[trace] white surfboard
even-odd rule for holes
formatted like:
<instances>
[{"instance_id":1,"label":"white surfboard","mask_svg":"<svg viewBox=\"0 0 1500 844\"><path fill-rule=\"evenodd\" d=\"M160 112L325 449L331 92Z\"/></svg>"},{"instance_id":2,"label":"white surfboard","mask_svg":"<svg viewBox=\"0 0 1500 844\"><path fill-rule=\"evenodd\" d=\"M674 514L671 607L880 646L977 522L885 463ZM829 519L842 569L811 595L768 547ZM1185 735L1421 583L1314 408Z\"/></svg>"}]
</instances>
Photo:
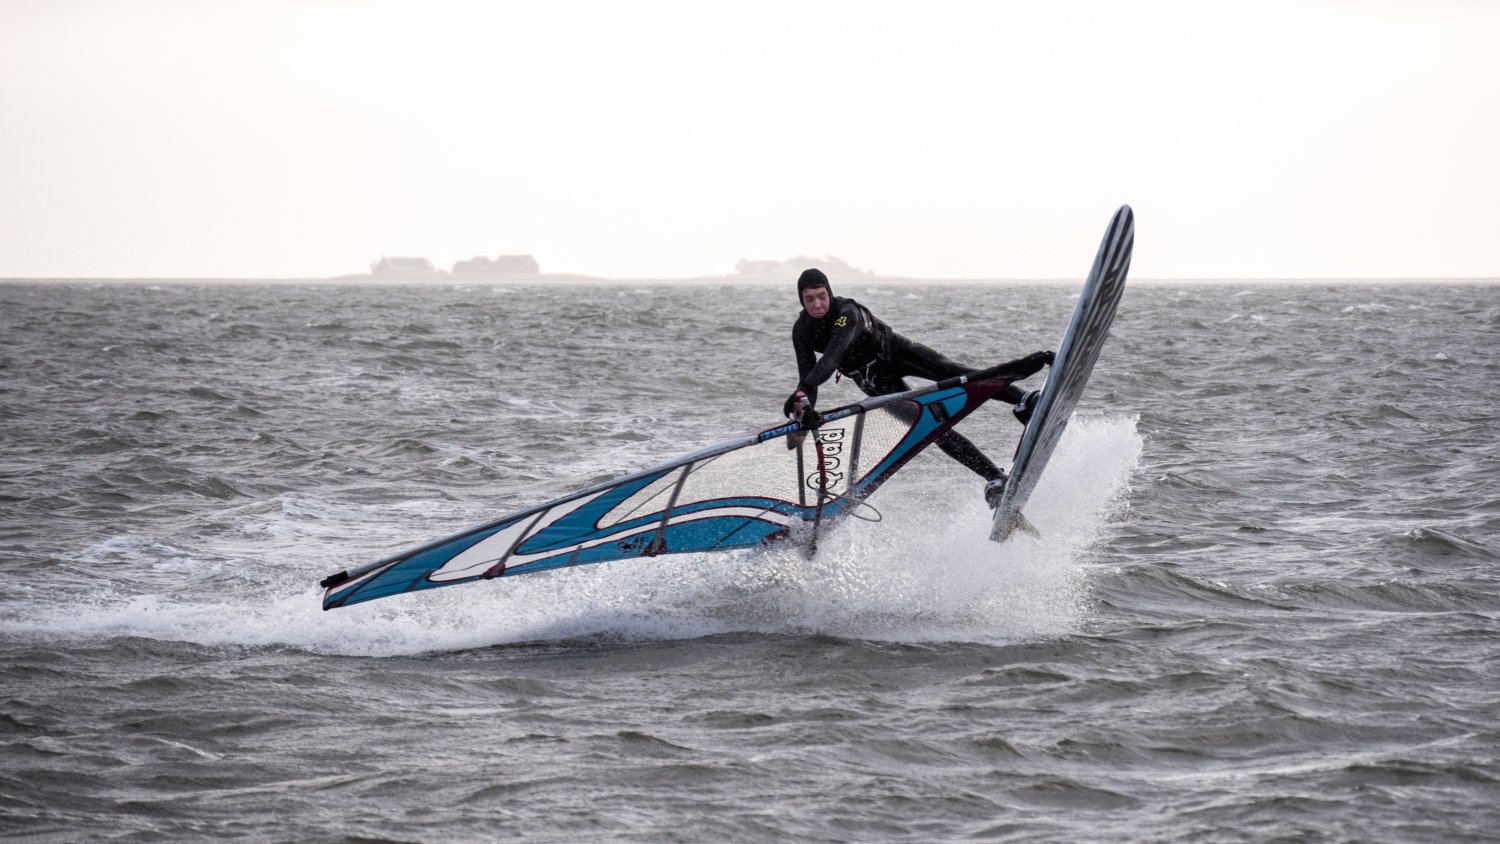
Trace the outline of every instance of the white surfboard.
<instances>
[{"instance_id":1,"label":"white surfboard","mask_svg":"<svg viewBox=\"0 0 1500 844\"><path fill-rule=\"evenodd\" d=\"M995 511L991 539L1002 543L1018 528L1030 528L1022 513L1080 398L1103 347L1124 287L1133 249L1134 223L1132 209L1127 205L1120 208L1110 222L1071 319L1061 341L1047 379L1018 446L1001 499Z\"/></svg>"}]
</instances>

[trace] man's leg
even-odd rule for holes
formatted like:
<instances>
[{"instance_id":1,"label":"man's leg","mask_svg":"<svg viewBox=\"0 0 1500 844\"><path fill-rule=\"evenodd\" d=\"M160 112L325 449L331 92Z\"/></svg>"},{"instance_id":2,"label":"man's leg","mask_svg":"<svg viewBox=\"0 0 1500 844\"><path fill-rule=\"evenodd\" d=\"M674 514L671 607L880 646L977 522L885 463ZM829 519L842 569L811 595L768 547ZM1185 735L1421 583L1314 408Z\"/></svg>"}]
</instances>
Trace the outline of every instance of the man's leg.
<instances>
[{"instance_id":1,"label":"man's leg","mask_svg":"<svg viewBox=\"0 0 1500 844\"><path fill-rule=\"evenodd\" d=\"M957 363L927 346L910 341L897 342L892 349L892 366L895 373L901 375L910 374L936 381L955 376L969 374L976 370ZM969 441L955 430L951 430L935 441L942 450L986 480L984 495L986 502L992 509L997 507L1003 493L1006 481L1006 475ZM1008 385L992 398L1013 405L1013 412L1024 426L1029 420L1037 392L1024 390L1013 383Z\"/></svg>"},{"instance_id":2,"label":"man's leg","mask_svg":"<svg viewBox=\"0 0 1500 844\"><path fill-rule=\"evenodd\" d=\"M925 345L911 341L895 344L892 349L893 367L900 375L912 375L934 381L971 373L977 370L954 361ZM1014 384L1009 384L991 399L1014 405L1023 399L1027 391Z\"/></svg>"},{"instance_id":3,"label":"man's leg","mask_svg":"<svg viewBox=\"0 0 1500 844\"><path fill-rule=\"evenodd\" d=\"M940 449L961 464L973 471L986 481L991 481L1004 477L1004 473L970 441L956 430L950 429L934 441Z\"/></svg>"},{"instance_id":4,"label":"man's leg","mask_svg":"<svg viewBox=\"0 0 1500 844\"><path fill-rule=\"evenodd\" d=\"M987 481L992 481L1004 477L1004 473L968 439L952 428L934 440L934 444L946 454ZM888 372L876 372L868 379L857 379L856 383L867 395L876 396L904 392L910 388L904 380ZM968 370L960 369L952 375L965 374Z\"/></svg>"}]
</instances>

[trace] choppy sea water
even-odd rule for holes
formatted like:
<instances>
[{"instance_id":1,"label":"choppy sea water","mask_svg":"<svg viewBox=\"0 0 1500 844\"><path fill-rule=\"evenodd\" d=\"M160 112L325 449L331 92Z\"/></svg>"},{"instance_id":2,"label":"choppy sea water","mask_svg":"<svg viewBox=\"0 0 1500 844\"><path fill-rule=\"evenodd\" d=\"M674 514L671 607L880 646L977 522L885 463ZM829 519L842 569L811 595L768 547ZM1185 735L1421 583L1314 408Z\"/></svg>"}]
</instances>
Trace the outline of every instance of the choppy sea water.
<instances>
[{"instance_id":1,"label":"choppy sea water","mask_svg":"<svg viewBox=\"0 0 1500 844\"><path fill-rule=\"evenodd\" d=\"M1028 512L1043 538L991 544L978 479L936 452L919 457L873 498L881 523L848 522L825 536L814 561L783 549L630 561L439 590L322 613L317 580L347 567L772 422L793 381L791 285L351 285L0 284L0 834L26 840L580 841L1289 840L1496 840L1500 807L1500 286L1479 284L1134 285L1094 380ZM841 285L901 331L979 367L1054 346L1073 304L1074 285ZM971 416L961 428L1004 465L1020 428L1001 407ZM848 383L825 391L824 405L858 396Z\"/></svg>"}]
</instances>

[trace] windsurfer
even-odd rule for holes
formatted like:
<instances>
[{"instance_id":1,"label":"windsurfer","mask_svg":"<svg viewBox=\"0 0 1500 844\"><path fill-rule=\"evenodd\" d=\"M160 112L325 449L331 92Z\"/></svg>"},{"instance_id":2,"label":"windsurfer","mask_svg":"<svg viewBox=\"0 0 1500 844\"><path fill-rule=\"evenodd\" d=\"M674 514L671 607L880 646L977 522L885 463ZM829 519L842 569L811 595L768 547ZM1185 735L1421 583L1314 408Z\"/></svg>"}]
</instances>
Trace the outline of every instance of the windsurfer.
<instances>
[{"instance_id":1,"label":"windsurfer","mask_svg":"<svg viewBox=\"0 0 1500 844\"><path fill-rule=\"evenodd\" d=\"M875 317L867 307L850 298L833 296L828 278L822 271L812 267L802 272L796 284L802 308L791 332L799 371L797 388L784 403L784 413L812 428L818 424L817 412L812 409L820 386L837 372L850 378L869 396L887 395L911 389L903 378L913 376L935 381L971 373L975 369L957 363L929 347L906 338ZM985 498L992 508L997 505L1006 475L968 439L952 429L934 441L942 451L986 480ZM1022 425L1028 421L1039 391L1025 391L1011 383L994 398L1014 405L1013 412ZM1026 377L1052 362L1053 351L1034 353L1018 362L1031 365Z\"/></svg>"}]
</instances>

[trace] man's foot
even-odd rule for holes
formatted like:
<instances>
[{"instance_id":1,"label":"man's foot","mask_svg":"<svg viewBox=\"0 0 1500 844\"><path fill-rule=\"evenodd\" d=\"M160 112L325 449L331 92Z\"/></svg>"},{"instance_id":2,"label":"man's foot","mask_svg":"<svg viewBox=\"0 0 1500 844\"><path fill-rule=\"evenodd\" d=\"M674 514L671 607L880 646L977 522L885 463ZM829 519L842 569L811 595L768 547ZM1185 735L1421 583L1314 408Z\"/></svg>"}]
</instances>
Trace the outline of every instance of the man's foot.
<instances>
[{"instance_id":1,"label":"man's foot","mask_svg":"<svg viewBox=\"0 0 1500 844\"><path fill-rule=\"evenodd\" d=\"M1013 407L1013 415L1024 425L1028 424L1040 395L1040 390L1031 390L1024 394L1022 398Z\"/></svg>"},{"instance_id":2,"label":"man's foot","mask_svg":"<svg viewBox=\"0 0 1500 844\"><path fill-rule=\"evenodd\" d=\"M988 481L984 488L984 499L991 510L997 508L1007 482L1007 477L1003 474L999 477Z\"/></svg>"}]
</instances>

